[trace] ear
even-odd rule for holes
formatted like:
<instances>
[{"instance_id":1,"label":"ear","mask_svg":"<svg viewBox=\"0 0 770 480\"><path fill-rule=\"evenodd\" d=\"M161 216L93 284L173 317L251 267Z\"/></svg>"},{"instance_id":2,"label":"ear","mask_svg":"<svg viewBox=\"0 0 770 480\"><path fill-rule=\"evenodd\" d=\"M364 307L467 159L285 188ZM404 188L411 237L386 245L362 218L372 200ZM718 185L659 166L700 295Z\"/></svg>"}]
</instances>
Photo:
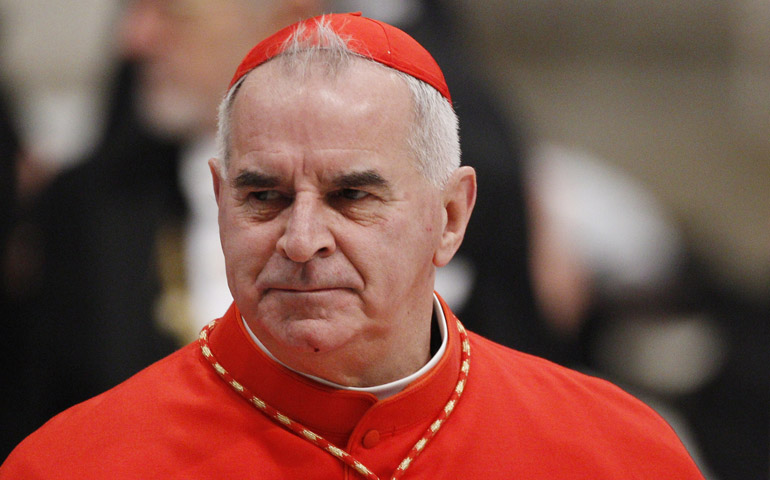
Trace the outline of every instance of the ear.
<instances>
[{"instance_id":1,"label":"ear","mask_svg":"<svg viewBox=\"0 0 770 480\"><path fill-rule=\"evenodd\" d=\"M217 205L220 205L220 191L221 185L224 180L221 176L222 169L220 166L220 161L216 158L211 158L208 163L211 174L212 175L213 187Z\"/></svg>"},{"instance_id":2,"label":"ear","mask_svg":"<svg viewBox=\"0 0 770 480\"><path fill-rule=\"evenodd\" d=\"M461 243L476 200L476 177L475 170L468 166L462 166L455 171L444 189L443 198L446 220L438 248L434 254L433 260L434 266L441 267L447 264L457 251Z\"/></svg>"}]
</instances>

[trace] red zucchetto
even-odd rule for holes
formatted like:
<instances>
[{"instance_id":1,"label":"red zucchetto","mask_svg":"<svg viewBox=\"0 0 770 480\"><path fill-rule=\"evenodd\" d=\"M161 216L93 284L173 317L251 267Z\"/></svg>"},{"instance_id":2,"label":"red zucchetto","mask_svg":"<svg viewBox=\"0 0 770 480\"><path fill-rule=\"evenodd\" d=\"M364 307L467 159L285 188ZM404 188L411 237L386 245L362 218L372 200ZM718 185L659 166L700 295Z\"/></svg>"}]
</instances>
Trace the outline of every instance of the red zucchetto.
<instances>
[{"instance_id":1,"label":"red zucchetto","mask_svg":"<svg viewBox=\"0 0 770 480\"><path fill-rule=\"evenodd\" d=\"M230 83L230 88L251 70L270 59L281 54L288 38L302 25L311 34L323 18L330 28L345 38L349 38L348 48L357 54L407 74L425 82L434 87L451 103L450 93L442 72L435 60L426 49L410 36L396 27L362 16L360 12L340 14L328 14L304 20L284 28L257 44L246 56L238 67Z\"/></svg>"}]
</instances>

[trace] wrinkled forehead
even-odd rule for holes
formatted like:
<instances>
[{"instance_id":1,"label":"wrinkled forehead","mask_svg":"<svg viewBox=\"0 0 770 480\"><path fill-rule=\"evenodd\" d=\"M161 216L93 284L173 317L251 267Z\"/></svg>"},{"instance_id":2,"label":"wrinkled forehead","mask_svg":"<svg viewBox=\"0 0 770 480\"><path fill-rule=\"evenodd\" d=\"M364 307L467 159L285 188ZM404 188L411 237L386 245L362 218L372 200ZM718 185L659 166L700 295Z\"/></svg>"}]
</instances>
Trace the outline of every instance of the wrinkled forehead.
<instances>
[{"instance_id":1,"label":"wrinkled forehead","mask_svg":"<svg viewBox=\"0 0 770 480\"><path fill-rule=\"evenodd\" d=\"M403 74L371 60L354 55L342 58L323 52L303 52L289 57L281 55L273 58L246 74L233 88L231 102L235 103L242 94L241 90L247 89L250 97L259 94L278 102L297 102L301 106L308 106L318 95L323 100L329 100L334 95L338 100L351 99L351 108L362 107L365 100L367 105L378 105L383 109L395 102L403 103L405 107L403 121L412 121L413 98Z\"/></svg>"},{"instance_id":2,"label":"wrinkled forehead","mask_svg":"<svg viewBox=\"0 0 770 480\"><path fill-rule=\"evenodd\" d=\"M285 139L295 134L294 139L304 138L300 134L311 136L316 140L321 136L328 140L330 149L335 144L365 148L385 148L385 141L406 146L413 117L411 92L405 81L397 72L365 59L354 59L341 70L329 71L325 63L306 63L300 70L287 68L279 57L253 70L242 83L234 101L232 112L233 143L256 136Z\"/></svg>"},{"instance_id":3,"label":"wrinkled forehead","mask_svg":"<svg viewBox=\"0 0 770 480\"><path fill-rule=\"evenodd\" d=\"M331 83L353 77L362 72L366 72L373 80L378 77L381 84L375 83L366 85L369 90L380 90L394 87L392 82L405 85L402 79L404 75L396 70L367 58L352 53L348 55L341 55L337 52L322 50L297 52L291 55L280 55L273 58L261 65L256 70L266 67L271 68L272 76L299 81L325 81Z\"/></svg>"}]
</instances>

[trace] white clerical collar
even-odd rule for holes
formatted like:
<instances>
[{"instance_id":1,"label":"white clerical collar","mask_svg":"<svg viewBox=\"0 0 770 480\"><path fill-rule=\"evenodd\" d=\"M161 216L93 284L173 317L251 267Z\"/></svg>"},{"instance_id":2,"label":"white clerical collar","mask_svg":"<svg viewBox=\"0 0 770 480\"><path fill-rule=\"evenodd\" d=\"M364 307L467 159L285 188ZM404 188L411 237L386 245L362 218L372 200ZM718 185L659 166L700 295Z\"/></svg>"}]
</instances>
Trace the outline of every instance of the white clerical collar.
<instances>
[{"instance_id":1,"label":"white clerical collar","mask_svg":"<svg viewBox=\"0 0 770 480\"><path fill-rule=\"evenodd\" d=\"M242 321L246 329L257 346L274 361L295 372L322 384L338 389L365 392L371 393L381 400L389 397L398 393L411 383L432 369L439 361L445 352L447 344L447 326L446 319L438 299L434 293L434 308L435 316L442 341L439 349L425 365L417 371L406 377L381 385L369 387L353 387L340 385L333 382L298 371L286 365L275 357L271 353L257 337L250 328L247 322L242 317Z\"/></svg>"}]
</instances>

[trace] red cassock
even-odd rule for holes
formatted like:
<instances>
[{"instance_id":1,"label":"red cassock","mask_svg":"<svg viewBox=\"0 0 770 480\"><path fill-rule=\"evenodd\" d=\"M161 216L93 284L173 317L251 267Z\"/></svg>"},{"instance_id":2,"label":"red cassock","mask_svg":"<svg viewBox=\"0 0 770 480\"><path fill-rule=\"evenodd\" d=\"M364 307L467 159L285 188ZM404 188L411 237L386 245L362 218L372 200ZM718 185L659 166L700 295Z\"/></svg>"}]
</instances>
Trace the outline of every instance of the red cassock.
<instances>
[{"instance_id":1,"label":"red cassock","mask_svg":"<svg viewBox=\"0 0 770 480\"><path fill-rule=\"evenodd\" d=\"M442 303L448 323L448 347L439 364L396 396L380 401L369 393L335 390L292 372L269 359L249 338L235 305L209 330L204 343L195 342L153 365L109 391L59 414L19 445L0 468L0 479L229 479L350 479L365 478L353 465L362 466L379 478L391 478L407 456L413 459L402 473L404 478L437 479L703 479L673 430L651 409L613 385L496 344L471 333L465 334L448 308ZM412 457L416 443L434 429ZM468 358L470 366L465 380L462 364ZM463 351L463 339L469 340L470 353Z\"/></svg>"}]
</instances>

